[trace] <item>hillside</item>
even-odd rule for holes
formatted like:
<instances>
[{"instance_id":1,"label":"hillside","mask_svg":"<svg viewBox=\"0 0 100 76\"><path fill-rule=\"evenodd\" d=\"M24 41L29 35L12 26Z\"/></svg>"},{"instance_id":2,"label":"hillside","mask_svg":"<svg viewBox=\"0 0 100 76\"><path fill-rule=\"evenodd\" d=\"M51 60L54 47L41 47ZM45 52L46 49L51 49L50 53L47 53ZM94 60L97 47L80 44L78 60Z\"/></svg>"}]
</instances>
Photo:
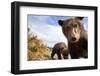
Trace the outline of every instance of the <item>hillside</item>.
<instances>
[{"instance_id":1,"label":"hillside","mask_svg":"<svg viewBox=\"0 0 100 76\"><path fill-rule=\"evenodd\" d=\"M28 37L28 61L37 60L49 60L50 58L51 52L49 48L47 46L41 39L36 36L32 34L33 35L29 34Z\"/></svg>"}]
</instances>

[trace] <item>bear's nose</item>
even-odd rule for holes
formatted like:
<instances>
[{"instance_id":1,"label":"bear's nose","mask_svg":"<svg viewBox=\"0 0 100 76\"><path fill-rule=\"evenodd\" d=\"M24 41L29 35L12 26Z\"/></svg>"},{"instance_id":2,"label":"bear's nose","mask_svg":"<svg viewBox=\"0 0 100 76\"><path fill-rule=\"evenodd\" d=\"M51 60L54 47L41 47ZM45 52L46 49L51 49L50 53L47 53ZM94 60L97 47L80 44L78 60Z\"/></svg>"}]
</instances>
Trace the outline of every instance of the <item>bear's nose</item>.
<instances>
[{"instance_id":1,"label":"bear's nose","mask_svg":"<svg viewBox=\"0 0 100 76\"><path fill-rule=\"evenodd\" d=\"M73 36L71 40L74 41L77 39L74 37Z\"/></svg>"}]
</instances>

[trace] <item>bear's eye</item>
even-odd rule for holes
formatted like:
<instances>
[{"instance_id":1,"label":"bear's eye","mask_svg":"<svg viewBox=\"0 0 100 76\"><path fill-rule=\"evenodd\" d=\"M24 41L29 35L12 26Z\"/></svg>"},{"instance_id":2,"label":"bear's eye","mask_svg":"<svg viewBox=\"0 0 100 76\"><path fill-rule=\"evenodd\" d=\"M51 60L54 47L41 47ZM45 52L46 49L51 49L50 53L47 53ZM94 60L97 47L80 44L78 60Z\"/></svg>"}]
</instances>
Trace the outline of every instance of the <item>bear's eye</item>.
<instances>
[{"instance_id":1,"label":"bear's eye","mask_svg":"<svg viewBox=\"0 0 100 76\"><path fill-rule=\"evenodd\" d=\"M79 26L76 24L75 23L73 27L76 28Z\"/></svg>"},{"instance_id":2,"label":"bear's eye","mask_svg":"<svg viewBox=\"0 0 100 76\"><path fill-rule=\"evenodd\" d=\"M70 26L65 27L68 29L70 29Z\"/></svg>"}]
</instances>

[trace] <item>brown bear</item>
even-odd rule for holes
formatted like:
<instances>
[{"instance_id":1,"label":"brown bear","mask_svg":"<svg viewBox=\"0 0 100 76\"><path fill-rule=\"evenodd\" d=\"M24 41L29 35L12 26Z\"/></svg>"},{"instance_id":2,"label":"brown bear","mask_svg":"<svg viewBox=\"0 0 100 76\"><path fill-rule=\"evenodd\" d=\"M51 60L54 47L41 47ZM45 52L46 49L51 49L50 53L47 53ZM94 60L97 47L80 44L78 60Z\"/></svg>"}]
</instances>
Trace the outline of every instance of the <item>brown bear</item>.
<instances>
[{"instance_id":1,"label":"brown bear","mask_svg":"<svg viewBox=\"0 0 100 76\"><path fill-rule=\"evenodd\" d=\"M68 53L69 55L68 48L64 42L58 42L60 43L56 43L53 48L53 50L51 54L51 58L53 59L55 58L53 58L56 53L58 57L58 59L68 59ZM64 58L62 58L62 57L63 57Z\"/></svg>"},{"instance_id":2,"label":"brown bear","mask_svg":"<svg viewBox=\"0 0 100 76\"><path fill-rule=\"evenodd\" d=\"M66 20L60 20L58 21L59 25L61 25L63 33L68 40L68 45L69 53L72 59L84 58L88 58L88 47L87 49L88 45L88 41L86 40L88 40L87 35L87 33L84 28L81 19L82 21L83 17L73 17L75 18L71 18Z\"/></svg>"}]
</instances>

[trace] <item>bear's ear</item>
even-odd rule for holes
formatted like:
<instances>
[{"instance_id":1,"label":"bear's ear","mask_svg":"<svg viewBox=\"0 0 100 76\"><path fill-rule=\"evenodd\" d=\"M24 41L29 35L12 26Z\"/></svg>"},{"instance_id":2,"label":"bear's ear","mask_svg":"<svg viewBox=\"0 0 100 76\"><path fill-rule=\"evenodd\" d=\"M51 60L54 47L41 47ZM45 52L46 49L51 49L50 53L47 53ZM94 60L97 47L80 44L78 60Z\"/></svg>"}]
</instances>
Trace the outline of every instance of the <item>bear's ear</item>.
<instances>
[{"instance_id":1,"label":"bear's ear","mask_svg":"<svg viewBox=\"0 0 100 76\"><path fill-rule=\"evenodd\" d=\"M58 20L58 24L62 26L64 21L62 20Z\"/></svg>"},{"instance_id":2,"label":"bear's ear","mask_svg":"<svg viewBox=\"0 0 100 76\"><path fill-rule=\"evenodd\" d=\"M76 17L76 19L82 20L84 17Z\"/></svg>"}]
</instances>

